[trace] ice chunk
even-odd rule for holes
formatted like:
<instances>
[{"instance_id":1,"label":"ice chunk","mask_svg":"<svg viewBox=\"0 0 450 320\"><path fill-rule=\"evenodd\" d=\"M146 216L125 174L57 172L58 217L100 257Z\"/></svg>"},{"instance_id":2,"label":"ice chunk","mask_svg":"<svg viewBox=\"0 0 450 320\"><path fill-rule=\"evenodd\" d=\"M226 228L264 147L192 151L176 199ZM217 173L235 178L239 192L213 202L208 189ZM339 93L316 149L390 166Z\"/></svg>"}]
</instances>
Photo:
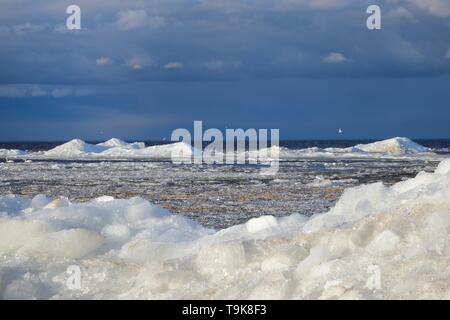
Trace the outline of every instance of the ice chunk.
<instances>
[{"instance_id":1,"label":"ice chunk","mask_svg":"<svg viewBox=\"0 0 450 320\"><path fill-rule=\"evenodd\" d=\"M263 217L254 218L249 220L246 224L247 231L251 233L255 233L269 228L276 227L278 224L277 220L272 216L261 216Z\"/></svg>"},{"instance_id":2,"label":"ice chunk","mask_svg":"<svg viewBox=\"0 0 450 320\"><path fill-rule=\"evenodd\" d=\"M3 219L0 218L0 253L4 254L12 252L31 242L32 243L34 239L43 236L51 231L51 228L45 223L41 221L33 220L25 220Z\"/></svg>"},{"instance_id":3,"label":"ice chunk","mask_svg":"<svg viewBox=\"0 0 450 320\"><path fill-rule=\"evenodd\" d=\"M398 244L399 244L400 240L399 236L393 232L389 230L385 230L377 235L369 244L366 248L369 253L377 255L378 254L384 254L392 252L396 249Z\"/></svg>"},{"instance_id":4,"label":"ice chunk","mask_svg":"<svg viewBox=\"0 0 450 320\"><path fill-rule=\"evenodd\" d=\"M103 237L95 232L83 229L68 229L70 230L65 230L49 233L43 236L37 237L31 241L26 242L16 253L20 255L28 255L32 254L35 255L44 253L53 257L70 258L77 259L93 252L100 247L103 242Z\"/></svg>"},{"instance_id":5,"label":"ice chunk","mask_svg":"<svg viewBox=\"0 0 450 320\"><path fill-rule=\"evenodd\" d=\"M226 276L245 266L246 261L244 248L240 242L227 242L224 243L209 245L203 247L197 256L195 263L198 271L203 274L208 276L222 278L220 277Z\"/></svg>"},{"instance_id":6,"label":"ice chunk","mask_svg":"<svg viewBox=\"0 0 450 320\"><path fill-rule=\"evenodd\" d=\"M22 150L12 149L0 149L0 157L11 157L22 156L27 154L26 152Z\"/></svg>"},{"instance_id":7,"label":"ice chunk","mask_svg":"<svg viewBox=\"0 0 450 320\"><path fill-rule=\"evenodd\" d=\"M130 238L130 230L127 225L120 224L116 224L114 225L109 225L105 226L102 230L102 236L103 234L106 238L106 239L112 242L124 242Z\"/></svg>"},{"instance_id":8,"label":"ice chunk","mask_svg":"<svg viewBox=\"0 0 450 320\"><path fill-rule=\"evenodd\" d=\"M445 160L440 163L435 171L435 173L440 174L446 174L450 172L450 159L446 159L448 160Z\"/></svg>"},{"instance_id":9,"label":"ice chunk","mask_svg":"<svg viewBox=\"0 0 450 320\"><path fill-rule=\"evenodd\" d=\"M70 203L68 199L66 198L59 198L57 199L56 199L44 206L44 209L54 209L62 207L65 207L69 205Z\"/></svg>"}]
</instances>

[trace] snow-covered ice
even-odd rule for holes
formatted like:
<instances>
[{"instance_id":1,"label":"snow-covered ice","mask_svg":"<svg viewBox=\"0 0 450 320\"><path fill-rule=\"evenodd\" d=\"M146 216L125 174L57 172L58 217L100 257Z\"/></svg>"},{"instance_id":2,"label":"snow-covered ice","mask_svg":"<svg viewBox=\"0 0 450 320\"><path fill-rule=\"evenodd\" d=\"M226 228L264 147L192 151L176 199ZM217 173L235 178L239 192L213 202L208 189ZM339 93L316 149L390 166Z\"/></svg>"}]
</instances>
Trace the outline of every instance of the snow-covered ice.
<instances>
[{"instance_id":1,"label":"snow-covered ice","mask_svg":"<svg viewBox=\"0 0 450 320\"><path fill-rule=\"evenodd\" d=\"M375 153L403 154L411 154L431 152L431 150L418 144L407 138L400 137L390 139L367 144L357 145L353 148L360 150L364 152Z\"/></svg>"},{"instance_id":2,"label":"snow-covered ice","mask_svg":"<svg viewBox=\"0 0 450 320\"><path fill-rule=\"evenodd\" d=\"M12 149L0 149L0 157L14 157L26 155L26 152L22 150Z\"/></svg>"},{"instance_id":3,"label":"snow-covered ice","mask_svg":"<svg viewBox=\"0 0 450 320\"><path fill-rule=\"evenodd\" d=\"M416 143L408 138L402 137L398 137L389 139L366 144L360 144L346 148L322 148L314 147L297 150L291 150L284 148L279 152L283 157L290 158L295 157L318 158L322 157L331 158L393 158L416 157L431 156L435 155L432 150Z\"/></svg>"},{"instance_id":4,"label":"snow-covered ice","mask_svg":"<svg viewBox=\"0 0 450 320\"><path fill-rule=\"evenodd\" d=\"M165 158L170 159L172 156L181 158L190 157L194 151L192 147L182 142L146 147L143 142L128 143L114 138L103 143L95 144L89 144L79 139L75 139L42 153L35 153L34 155L38 157L41 156L54 159L74 159L97 158L103 159L114 158L124 159L147 158Z\"/></svg>"},{"instance_id":5,"label":"snow-covered ice","mask_svg":"<svg viewBox=\"0 0 450 320\"><path fill-rule=\"evenodd\" d=\"M189 219L175 215L140 198L125 200L103 197L84 203L73 203L63 198L50 199L40 195L30 199L14 196L0 196L0 295L7 299L53 298L116 298L157 299L178 298L201 299L225 298L258 299L262 298L357 299L404 298L423 299L434 298L450 300L450 160L444 160L433 173L420 172L416 177L388 186L377 183L347 189L330 212L315 215L310 218L297 214L281 218L265 216L222 230L207 229ZM81 268L81 290L71 290L66 286L67 268L74 264Z\"/></svg>"},{"instance_id":6,"label":"snow-covered ice","mask_svg":"<svg viewBox=\"0 0 450 320\"><path fill-rule=\"evenodd\" d=\"M10 150L0 149L0 157L44 159L92 159L96 160L109 159L153 159L190 158L194 153L194 149L191 145L181 142L150 146L146 147L143 142L128 143L114 138L102 143L91 144L79 139L75 139L47 151L29 152L21 150ZM321 148L315 147L303 149L290 149L283 147L273 146L269 148L253 151L245 151L245 157L249 160L254 160L260 158L264 160L302 158L377 158L436 157L432 150L418 144L407 138L398 137L366 144L360 144L347 148ZM205 159L211 158L210 152L204 153ZM217 155L226 156L218 151Z\"/></svg>"}]
</instances>

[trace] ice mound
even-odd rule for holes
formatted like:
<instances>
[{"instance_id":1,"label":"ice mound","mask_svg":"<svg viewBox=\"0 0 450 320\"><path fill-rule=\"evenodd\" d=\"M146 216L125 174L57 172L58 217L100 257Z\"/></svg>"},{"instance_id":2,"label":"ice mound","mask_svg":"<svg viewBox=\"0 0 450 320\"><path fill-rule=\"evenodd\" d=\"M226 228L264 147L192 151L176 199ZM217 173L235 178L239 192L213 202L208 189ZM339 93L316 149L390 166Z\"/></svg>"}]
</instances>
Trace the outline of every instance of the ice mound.
<instances>
[{"instance_id":1,"label":"ice mound","mask_svg":"<svg viewBox=\"0 0 450 320\"><path fill-rule=\"evenodd\" d=\"M266 229L274 227L276 227L278 223L276 219L272 216L261 216L263 217L254 218L250 220L245 224L248 232L253 233L259 232Z\"/></svg>"},{"instance_id":2,"label":"ice mound","mask_svg":"<svg viewBox=\"0 0 450 320\"><path fill-rule=\"evenodd\" d=\"M415 178L400 182L390 187L378 183L347 189L335 206L329 212L308 218L298 214L280 218L265 216L222 230L209 230L186 218L172 214L140 198L121 200L105 196L86 203L72 203L64 198L51 199L41 195L31 199L8 195L0 198L0 297L7 299L135 298L140 299L258 299L262 298L283 299L450 299L450 159L442 162L434 173L421 172ZM81 288L75 290L67 285L68 266L78 266L81 271Z\"/></svg>"},{"instance_id":3,"label":"ice mound","mask_svg":"<svg viewBox=\"0 0 450 320\"><path fill-rule=\"evenodd\" d=\"M353 148L360 150L364 152L377 153L387 153L396 155L400 154L421 153L430 152L430 149L420 145L409 139L404 137L398 137L390 139L376 142L368 144L364 144L358 145Z\"/></svg>"},{"instance_id":4,"label":"ice mound","mask_svg":"<svg viewBox=\"0 0 450 320\"><path fill-rule=\"evenodd\" d=\"M47 156L56 156L71 157L76 156L93 153L100 153L107 149L103 146L89 144L79 139L74 139L57 147L56 147L44 153Z\"/></svg>"},{"instance_id":5,"label":"ice mound","mask_svg":"<svg viewBox=\"0 0 450 320\"><path fill-rule=\"evenodd\" d=\"M161 145L157 145L146 147L143 142L137 142L129 143L115 138L96 144L89 144L77 138L45 152L28 152L20 150L10 150L0 149L0 157L39 159L65 159L80 160L84 159L95 160L122 159L169 159L184 160L191 157L195 154L202 155L205 163L215 163L217 159L225 159L224 157L229 155L228 151L206 148L202 151L196 150L189 144L182 142L178 142ZM442 158L430 149L420 145L407 138L398 137L390 139L367 144L361 144L347 148L321 148L315 147L303 149L291 149L277 146L273 146L257 150L240 152L230 151L241 162L267 164L273 161L310 158L403 158L407 157L412 158L429 159Z\"/></svg>"},{"instance_id":6,"label":"ice mound","mask_svg":"<svg viewBox=\"0 0 450 320\"><path fill-rule=\"evenodd\" d=\"M282 158L356 158L381 158L428 157L435 157L436 155L429 148L422 146L407 138L400 137L384 140L366 144L361 144L346 148L322 148L314 147L296 150L283 148L279 151Z\"/></svg>"},{"instance_id":7,"label":"ice mound","mask_svg":"<svg viewBox=\"0 0 450 320\"><path fill-rule=\"evenodd\" d=\"M97 144L97 146L99 146L108 148L112 148L119 147L117 148L136 149L144 149L146 145L142 142L140 142L128 143L116 138L113 138L105 142Z\"/></svg>"},{"instance_id":8,"label":"ice mound","mask_svg":"<svg viewBox=\"0 0 450 320\"><path fill-rule=\"evenodd\" d=\"M12 149L0 149L0 157L13 157L22 156L26 154L26 152L22 150Z\"/></svg>"},{"instance_id":9,"label":"ice mound","mask_svg":"<svg viewBox=\"0 0 450 320\"><path fill-rule=\"evenodd\" d=\"M97 144L90 144L78 139L72 140L62 145L56 147L44 153L45 157L55 158L86 159L95 159L124 158L128 159L143 158L171 158L173 154L176 157L191 157L193 150L191 146L181 142L163 145L158 145L147 147L141 142L128 143L118 139L114 138L105 142Z\"/></svg>"}]
</instances>

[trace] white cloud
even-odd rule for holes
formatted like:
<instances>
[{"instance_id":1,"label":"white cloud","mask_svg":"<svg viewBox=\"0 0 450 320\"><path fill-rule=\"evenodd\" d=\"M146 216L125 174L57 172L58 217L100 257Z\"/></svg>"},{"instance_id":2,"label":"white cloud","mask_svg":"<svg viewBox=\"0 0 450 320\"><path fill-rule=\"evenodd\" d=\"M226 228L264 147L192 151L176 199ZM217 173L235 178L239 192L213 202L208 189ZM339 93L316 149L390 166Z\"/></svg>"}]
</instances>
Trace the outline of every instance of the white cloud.
<instances>
[{"instance_id":1,"label":"white cloud","mask_svg":"<svg viewBox=\"0 0 450 320\"><path fill-rule=\"evenodd\" d=\"M140 70L148 66L152 65L152 59L148 56L147 55L135 54L126 61L126 65L130 68L134 70Z\"/></svg>"},{"instance_id":2,"label":"white cloud","mask_svg":"<svg viewBox=\"0 0 450 320\"><path fill-rule=\"evenodd\" d=\"M83 96L87 95L92 94L92 90L85 88L79 88L67 86L58 86L58 87L46 85L26 84L11 84L7 85L0 85L0 97L7 98L16 98L39 97L46 97L61 98L69 96Z\"/></svg>"},{"instance_id":3,"label":"white cloud","mask_svg":"<svg viewBox=\"0 0 450 320\"><path fill-rule=\"evenodd\" d=\"M258 1L255 2L238 0L225 0L227 1L219 0L198 0L198 6L203 9L210 11L217 11L227 13L233 13L254 10L258 7Z\"/></svg>"},{"instance_id":4,"label":"white cloud","mask_svg":"<svg viewBox=\"0 0 450 320\"><path fill-rule=\"evenodd\" d=\"M425 57L421 52L415 45L415 43L408 40L398 34L392 33L387 35L384 41L385 47L385 53L392 58L400 60L404 62L417 63L421 61L424 61Z\"/></svg>"},{"instance_id":5,"label":"white cloud","mask_svg":"<svg viewBox=\"0 0 450 320\"><path fill-rule=\"evenodd\" d=\"M96 64L101 65L108 65L113 63L112 59L111 59L107 57L101 57L97 59L96 60Z\"/></svg>"},{"instance_id":6,"label":"white cloud","mask_svg":"<svg viewBox=\"0 0 450 320\"><path fill-rule=\"evenodd\" d=\"M119 12L118 16L117 25L119 29L124 30L129 30L147 27L154 29L160 28L166 25L166 19L161 16L149 16L145 10L129 10L125 11Z\"/></svg>"},{"instance_id":7,"label":"white cloud","mask_svg":"<svg viewBox=\"0 0 450 320\"><path fill-rule=\"evenodd\" d=\"M344 63L349 61L342 53L332 52L327 55L327 56L323 58L323 62L325 63L334 64L339 64Z\"/></svg>"},{"instance_id":8,"label":"white cloud","mask_svg":"<svg viewBox=\"0 0 450 320\"><path fill-rule=\"evenodd\" d=\"M10 86L0 86L0 97L12 98L19 97L23 97L25 96L25 92L19 88Z\"/></svg>"},{"instance_id":9,"label":"white cloud","mask_svg":"<svg viewBox=\"0 0 450 320\"><path fill-rule=\"evenodd\" d=\"M420 8L427 11L431 14L435 16L442 17L450 17L450 1L448 0L409 0L409 2L411 2Z\"/></svg>"},{"instance_id":10,"label":"white cloud","mask_svg":"<svg viewBox=\"0 0 450 320\"><path fill-rule=\"evenodd\" d=\"M95 92L91 89L87 88L77 88L73 90L73 95L78 97L90 95L94 93Z\"/></svg>"},{"instance_id":11,"label":"white cloud","mask_svg":"<svg viewBox=\"0 0 450 320\"><path fill-rule=\"evenodd\" d=\"M208 69L213 70L217 70L221 69L225 66L225 62L222 60L211 60L207 62L206 61L205 65Z\"/></svg>"},{"instance_id":12,"label":"white cloud","mask_svg":"<svg viewBox=\"0 0 450 320\"><path fill-rule=\"evenodd\" d=\"M15 33L20 34L26 33L37 32L45 30L47 27L47 25L39 25L28 23L24 23L26 24L22 24L13 26L13 29Z\"/></svg>"},{"instance_id":13,"label":"white cloud","mask_svg":"<svg viewBox=\"0 0 450 320\"><path fill-rule=\"evenodd\" d=\"M414 16L409 10L402 6L398 6L400 7L396 7L387 12L386 15L387 18L398 19L404 18L407 19L415 20L415 18Z\"/></svg>"},{"instance_id":14,"label":"white cloud","mask_svg":"<svg viewBox=\"0 0 450 320\"><path fill-rule=\"evenodd\" d=\"M73 90L70 88L56 88L51 91L51 95L56 98L60 98L68 96L73 94Z\"/></svg>"},{"instance_id":15,"label":"white cloud","mask_svg":"<svg viewBox=\"0 0 450 320\"><path fill-rule=\"evenodd\" d=\"M0 35L5 35L13 33L18 35L22 35L24 34L37 32L44 31L50 28L51 27L47 24L39 24L25 23L23 24L19 24L11 26L0 25Z\"/></svg>"},{"instance_id":16,"label":"white cloud","mask_svg":"<svg viewBox=\"0 0 450 320\"><path fill-rule=\"evenodd\" d=\"M65 33L69 30L67 30L67 26L60 24L58 24L54 26L53 31L56 33Z\"/></svg>"},{"instance_id":17,"label":"white cloud","mask_svg":"<svg viewBox=\"0 0 450 320\"><path fill-rule=\"evenodd\" d=\"M48 91L41 87L35 85L29 86L31 85L4 85L0 87L0 97L12 98L33 97L41 97L49 95Z\"/></svg>"},{"instance_id":18,"label":"white cloud","mask_svg":"<svg viewBox=\"0 0 450 320\"><path fill-rule=\"evenodd\" d=\"M351 4L360 2L360 0L282 0L275 3L275 9L282 10L282 11L286 10L290 10L297 7L305 7L313 9L322 10L327 10L339 8L347 6Z\"/></svg>"},{"instance_id":19,"label":"white cloud","mask_svg":"<svg viewBox=\"0 0 450 320\"><path fill-rule=\"evenodd\" d=\"M183 64L179 62L170 62L165 65L164 64L164 68L169 69L181 69L183 68Z\"/></svg>"},{"instance_id":20,"label":"white cloud","mask_svg":"<svg viewBox=\"0 0 450 320\"><path fill-rule=\"evenodd\" d=\"M47 90L42 89L44 88L38 87L31 87L30 90L30 95L33 97L38 97L47 96L48 94Z\"/></svg>"},{"instance_id":21,"label":"white cloud","mask_svg":"<svg viewBox=\"0 0 450 320\"><path fill-rule=\"evenodd\" d=\"M61 98L69 96L76 96L76 97L89 95L92 94L92 90L91 90L87 88L82 88L64 87L60 87L52 90L51 93L52 97L57 98Z\"/></svg>"}]
</instances>

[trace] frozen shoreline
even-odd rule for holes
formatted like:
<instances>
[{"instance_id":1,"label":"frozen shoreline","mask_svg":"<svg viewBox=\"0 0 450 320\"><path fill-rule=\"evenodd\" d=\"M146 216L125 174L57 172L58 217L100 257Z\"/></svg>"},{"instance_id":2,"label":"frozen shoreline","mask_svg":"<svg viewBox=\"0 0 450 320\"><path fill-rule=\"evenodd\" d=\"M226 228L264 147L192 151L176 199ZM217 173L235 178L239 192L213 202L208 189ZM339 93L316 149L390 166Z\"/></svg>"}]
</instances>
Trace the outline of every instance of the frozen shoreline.
<instances>
[{"instance_id":1,"label":"frozen shoreline","mask_svg":"<svg viewBox=\"0 0 450 320\"><path fill-rule=\"evenodd\" d=\"M450 159L440 164L435 173L420 173L416 177L388 187L378 183L347 189L334 208L327 213L307 218L298 214L280 218L268 216L253 219L244 224L216 231L204 228L189 219L174 215L141 199L120 200L104 197L85 203L71 203L63 199L48 199L40 195L31 200L13 196L0 197L0 252L3 258L0 264L0 295L4 298L51 298L55 299L78 298L134 298L138 299L193 298L291 299L308 298L354 298L358 299L427 298L450 299ZM82 271L82 288L78 292L66 288L66 268L70 265L79 265ZM381 283L379 288L368 288L367 282L373 269L380 271Z\"/></svg>"},{"instance_id":2,"label":"frozen shoreline","mask_svg":"<svg viewBox=\"0 0 450 320\"><path fill-rule=\"evenodd\" d=\"M186 143L178 142L146 147L143 142L129 143L113 138L105 142L96 144L91 144L79 139L75 139L47 151L28 152L24 150L18 150L0 149L0 157L13 159L56 160L140 160L171 159L173 154L178 159L190 158L194 152L194 148ZM277 149L268 148L268 156L274 155L279 156L281 160L327 158L346 159L354 158L359 159L404 159L413 158L429 159L440 158L432 150L418 144L407 138L397 137L391 139L365 144L360 144L346 148L322 148L314 147L302 149L291 149L283 147L272 147ZM258 159L258 151L246 152L246 157L252 159Z\"/></svg>"}]
</instances>

